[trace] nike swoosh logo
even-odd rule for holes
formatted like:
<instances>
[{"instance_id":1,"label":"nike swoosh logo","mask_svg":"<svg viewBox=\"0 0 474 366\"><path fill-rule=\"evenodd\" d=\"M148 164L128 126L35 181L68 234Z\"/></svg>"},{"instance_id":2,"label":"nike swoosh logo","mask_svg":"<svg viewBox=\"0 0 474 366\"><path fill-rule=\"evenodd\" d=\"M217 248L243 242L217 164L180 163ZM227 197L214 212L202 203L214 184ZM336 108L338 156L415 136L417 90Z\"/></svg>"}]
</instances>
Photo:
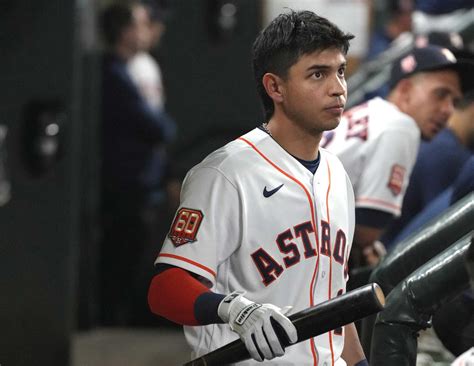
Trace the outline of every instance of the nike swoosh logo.
<instances>
[{"instance_id":1,"label":"nike swoosh logo","mask_svg":"<svg viewBox=\"0 0 474 366\"><path fill-rule=\"evenodd\" d=\"M282 188L284 184L281 184L281 185L271 190L267 190L267 188L265 185L263 192L264 197L268 198L269 197L276 193L278 190Z\"/></svg>"}]
</instances>

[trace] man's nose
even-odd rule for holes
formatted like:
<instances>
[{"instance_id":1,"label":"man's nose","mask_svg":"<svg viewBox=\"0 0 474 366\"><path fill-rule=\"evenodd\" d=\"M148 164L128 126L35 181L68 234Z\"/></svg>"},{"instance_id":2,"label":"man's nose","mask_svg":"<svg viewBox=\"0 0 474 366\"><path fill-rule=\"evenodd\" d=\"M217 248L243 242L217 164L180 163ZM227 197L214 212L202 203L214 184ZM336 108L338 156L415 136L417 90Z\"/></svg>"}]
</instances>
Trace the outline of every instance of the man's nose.
<instances>
[{"instance_id":1,"label":"man's nose","mask_svg":"<svg viewBox=\"0 0 474 366\"><path fill-rule=\"evenodd\" d=\"M335 96L337 97L345 94L347 89L347 86L344 78L337 75L333 78L333 80L331 84L330 94L331 96Z\"/></svg>"},{"instance_id":2,"label":"man's nose","mask_svg":"<svg viewBox=\"0 0 474 366\"><path fill-rule=\"evenodd\" d=\"M448 119L454 111L455 107L454 106L455 102L454 101L454 97L450 96L451 97L446 98L442 104L441 108L442 112L446 119Z\"/></svg>"}]
</instances>

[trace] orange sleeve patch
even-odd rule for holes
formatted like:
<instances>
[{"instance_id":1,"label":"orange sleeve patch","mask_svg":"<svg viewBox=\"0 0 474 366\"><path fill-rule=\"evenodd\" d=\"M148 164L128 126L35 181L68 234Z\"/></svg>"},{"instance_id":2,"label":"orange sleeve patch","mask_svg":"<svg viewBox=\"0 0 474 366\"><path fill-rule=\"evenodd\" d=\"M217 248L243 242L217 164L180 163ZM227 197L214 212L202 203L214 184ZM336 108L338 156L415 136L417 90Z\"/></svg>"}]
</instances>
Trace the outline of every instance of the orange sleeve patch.
<instances>
[{"instance_id":1,"label":"orange sleeve patch","mask_svg":"<svg viewBox=\"0 0 474 366\"><path fill-rule=\"evenodd\" d=\"M396 164L395 163L392 167L390 177L387 185L393 194L395 196L399 195L401 192L403 184L406 171L406 170L403 166Z\"/></svg>"},{"instance_id":2,"label":"orange sleeve patch","mask_svg":"<svg viewBox=\"0 0 474 366\"><path fill-rule=\"evenodd\" d=\"M168 236L176 247L192 242L196 241L198 231L201 223L204 216L202 212L198 210L186 208L182 208L178 210L178 211L172 225Z\"/></svg>"}]
</instances>

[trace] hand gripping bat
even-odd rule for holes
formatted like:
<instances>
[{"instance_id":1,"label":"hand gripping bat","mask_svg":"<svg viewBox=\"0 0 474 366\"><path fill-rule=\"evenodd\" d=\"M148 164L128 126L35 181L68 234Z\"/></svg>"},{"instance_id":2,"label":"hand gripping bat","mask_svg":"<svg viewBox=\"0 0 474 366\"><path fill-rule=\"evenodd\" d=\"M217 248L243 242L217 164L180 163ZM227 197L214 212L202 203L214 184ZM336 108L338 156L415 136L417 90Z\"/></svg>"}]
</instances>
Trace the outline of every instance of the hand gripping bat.
<instances>
[{"instance_id":1,"label":"hand gripping bat","mask_svg":"<svg viewBox=\"0 0 474 366\"><path fill-rule=\"evenodd\" d=\"M298 334L298 343L328 332L380 311L384 308L385 298L382 289L375 283L371 283L324 302L311 307L289 316L289 318L296 327ZM185 364L184 366L216 366L243 361L250 357L243 342L239 339L217 349ZM283 346L291 346L284 335L282 336Z\"/></svg>"}]
</instances>

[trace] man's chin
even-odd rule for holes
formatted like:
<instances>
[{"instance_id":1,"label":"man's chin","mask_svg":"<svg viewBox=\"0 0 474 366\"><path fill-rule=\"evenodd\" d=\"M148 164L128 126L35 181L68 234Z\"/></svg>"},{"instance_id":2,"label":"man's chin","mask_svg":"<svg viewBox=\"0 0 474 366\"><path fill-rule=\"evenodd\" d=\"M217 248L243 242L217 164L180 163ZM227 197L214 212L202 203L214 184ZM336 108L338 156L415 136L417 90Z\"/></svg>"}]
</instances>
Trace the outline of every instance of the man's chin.
<instances>
[{"instance_id":1,"label":"man's chin","mask_svg":"<svg viewBox=\"0 0 474 366\"><path fill-rule=\"evenodd\" d=\"M421 139L426 142L429 142L437 135L438 131L432 131L424 132L422 131L421 135Z\"/></svg>"},{"instance_id":2,"label":"man's chin","mask_svg":"<svg viewBox=\"0 0 474 366\"><path fill-rule=\"evenodd\" d=\"M325 130L327 131L332 130L339 126L341 119L341 117L337 117L339 118L335 118L334 120L328 121L327 128Z\"/></svg>"}]
</instances>

